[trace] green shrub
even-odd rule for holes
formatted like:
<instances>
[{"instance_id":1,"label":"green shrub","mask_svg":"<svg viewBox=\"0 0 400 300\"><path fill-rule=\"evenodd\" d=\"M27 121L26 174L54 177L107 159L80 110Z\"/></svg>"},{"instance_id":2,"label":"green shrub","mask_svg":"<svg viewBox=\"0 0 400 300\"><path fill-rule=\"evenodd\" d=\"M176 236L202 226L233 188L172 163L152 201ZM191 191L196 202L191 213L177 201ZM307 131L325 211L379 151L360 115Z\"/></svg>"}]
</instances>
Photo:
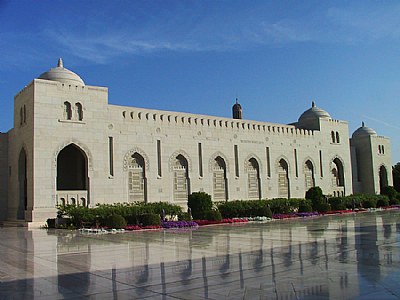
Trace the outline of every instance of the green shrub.
<instances>
[{"instance_id":1,"label":"green shrub","mask_svg":"<svg viewBox=\"0 0 400 300\"><path fill-rule=\"evenodd\" d=\"M120 215L116 214L115 214L108 217L105 222L105 226L106 226L111 229L118 229L125 228L127 224L125 218Z\"/></svg>"},{"instance_id":2,"label":"green shrub","mask_svg":"<svg viewBox=\"0 0 400 300\"><path fill-rule=\"evenodd\" d=\"M302 201L301 201L299 205L298 212L312 212L313 210L312 211L312 206L309 200L304 200Z\"/></svg>"},{"instance_id":3,"label":"green shrub","mask_svg":"<svg viewBox=\"0 0 400 300\"><path fill-rule=\"evenodd\" d=\"M372 198L366 198L362 200L362 207L365 208L375 208L377 203L377 200Z\"/></svg>"},{"instance_id":4,"label":"green shrub","mask_svg":"<svg viewBox=\"0 0 400 300\"><path fill-rule=\"evenodd\" d=\"M272 211L269 205L267 205L266 207L265 205L264 212L261 216L266 216L264 217L272 218Z\"/></svg>"},{"instance_id":5,"label":"green shrub","mask_svg":"<svg viewBox=\"0 0 400 300\"><path fill-rule=\"evenodd\" d=\"M321 188L317 186L309 189L306 193L305 197L306 199L311 200L312 205L312 209L315 211L321 211L320 209L324 207L323 203L325 203L325 201L323 193Z\"/></svg>"},{"instance_id":6,"label":"green shrub","mask_svg":"<svg viewBox=\"0 0 400 300\"><path fill-rule=\"evenodd\" d=\"M345 202L344 197L333 197L328 199L328 203L331 205L331 209L334 210L345 210L346 208L346 200Z\"/></svg>"},{"instance_id":7,"label":"green shrub","mask_svg":"<svg viewBox=\"0 0 400 300\"><path fill-rule=\"evenodd\" d=\"M156 226L161 224L161 220L159 215L154 213L147 213L139 216L139 221L141 225L146 226Z\"/></svg>"},{"instance_id":8,"label":"green shrub","mask_svg":"<svg viewBox=\"0 0 400 300\"><path fill-rule=\"evenodd\" d=\"M386 196L385 198L378 199L376 205L378 207L384 207L389 206L389 200Z\"/></svg>"},{"instance_id":9,"label":"green shrub","mask_svg":"<svg viewBox=\"0 0 400 300\"><path fill-rule=\"evenodd\" d=\"M392 205L396 205L400 204L400 193L393 199L389 200L389 204Z\"/></svg>"},{"instance_id":10,"label":"green shrub","mask_svg":"<svg viewBox=\"0 0 400 300\"><path fill-rule=\"evenodd\" d=\"M321 203L319 203L317 207L317 211L323 213L324 213L331 210L331 207L329 203L323 202Z\"/></svg>"},{"instance_id":11,"label":"green shrub","mask_svg":"<svg viewBox=\"0 0 400 300\"><path fill-rule=\"evenodd\" d=\"M217 210L210 210L206 212L205 213L205 219L211 221L221 221L222 219L221 213Z\"/></svg>"},{"instance_id":12,"label":"green shrub","mask_svg":"<svg viewBox=\"0 0 400 300\"><path fill-rule=\"evenodd\" d=\"M168 215L178 215L182 212L182 208L179 205L173 204L166 202L154 202L150 203L147 203L143 205L144 210L148 213L153 213L157 214L162 215L162 211L164 210L165 214Z\"/></svg>"},{"instance_id":13,"label":"green shrub","mask_svg":"<svg viewBox=\"0 0 400 300\"><path fill-rule=\"evenodd\" d=\"M211 210L213 205L212 203L211 196L208 194L204 192L195 192L191 194L190 194L188 198L188 206L191 210L192 215L194 219L199 219L197 220L205 219L205 213Z\"/></svg>"},{"instance_id":14,"label":"green shrub","mask_svg":"<svg viewBox=\"0 0 400 300\"><path fill-rule=\"evenodd\" d=\"M397 194L398 194L394 187L392 186L386 186L381 189L381 193L380 194L382 195L386 195L389 199L390 200L395 199Z\"/></svg>"}]
</instances>

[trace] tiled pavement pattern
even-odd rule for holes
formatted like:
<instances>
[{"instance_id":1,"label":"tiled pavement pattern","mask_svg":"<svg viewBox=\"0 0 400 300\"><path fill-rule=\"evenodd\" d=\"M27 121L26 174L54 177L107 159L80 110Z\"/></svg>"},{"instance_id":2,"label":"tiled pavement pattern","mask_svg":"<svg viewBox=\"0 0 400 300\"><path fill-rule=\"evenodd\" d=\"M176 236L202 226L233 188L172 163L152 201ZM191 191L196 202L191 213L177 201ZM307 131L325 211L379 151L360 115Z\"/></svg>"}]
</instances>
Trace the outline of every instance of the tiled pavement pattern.
<instances>
[{"instance_id":1,"label":"tiled pavement pattern","mask_svg":"<svg viewBox=\"0 0 400 300\"><path fill-rule=\"evenodd\" d=\"M0 228L0 299L205 299L400 299L400 253L399 249L400 231L400 211L390 211L281 221L259 224L229 225L204 227L196 230L175 230L134 232L114 234L83 234L76 231L15 228Z\"/></svg>"}]
</instances>

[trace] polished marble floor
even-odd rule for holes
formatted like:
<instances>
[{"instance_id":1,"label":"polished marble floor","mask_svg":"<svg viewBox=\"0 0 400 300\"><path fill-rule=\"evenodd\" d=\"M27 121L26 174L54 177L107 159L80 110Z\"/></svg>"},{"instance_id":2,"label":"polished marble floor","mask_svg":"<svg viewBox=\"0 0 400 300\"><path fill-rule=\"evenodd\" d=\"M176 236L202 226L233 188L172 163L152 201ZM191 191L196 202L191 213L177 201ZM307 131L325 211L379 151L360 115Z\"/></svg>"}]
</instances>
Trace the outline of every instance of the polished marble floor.
<instances>
[{"instance_id":1,"label":"polished marble floor","mask_svg":"<svg viewBox=\"0 0 400 300\"><path fill-rule=\"evenodd\" d=\"M84 234L74 231L15 228L0 228L0 299L313 299L400 299L400 211L391 211L324 217L320 218L277 221L260 224L229 225L205 227L190 231L171 230L121 233L117 234Z\"/></svg>"}]
</instances>

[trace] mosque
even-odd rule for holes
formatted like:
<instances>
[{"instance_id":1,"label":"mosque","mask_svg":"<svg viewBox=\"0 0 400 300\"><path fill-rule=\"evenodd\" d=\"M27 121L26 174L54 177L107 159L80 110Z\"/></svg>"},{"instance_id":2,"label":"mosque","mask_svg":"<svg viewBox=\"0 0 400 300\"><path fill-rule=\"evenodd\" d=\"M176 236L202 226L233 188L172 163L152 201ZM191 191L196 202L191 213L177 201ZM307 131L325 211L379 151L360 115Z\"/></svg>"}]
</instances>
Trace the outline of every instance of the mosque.
<instances>
[{"instance_id":1,"label":"mosque","mask_svg":"<svg viewBox=\"0 0 400 300\"><path fill-rule=\"evenodd\" d=\"M19 221L27 223L31 226L44 224L47 218L55 217L57 204L73 204L91 207L99 203L134 202L152 202L165 201L186 207L188 194L198 191L208 192L214 201L225 201L242 199L303 198L309 187L320 186L326 195L337 196L358 193L379 193L383 186L392 185L390 140L386 137L378 136L376 132L363 124L350 137L348 122L331 118L329 113L312 103L311 107L301 114L298 121L287 125L242 119L242 108L238 101L233 105L231 118L112 105L108 103L108 88L86 85L80 76L64 67L61 58L57 66L41 74L14 96L14 126L6 133L0 133L0 221Z\"/></svg>"}]
</instances>

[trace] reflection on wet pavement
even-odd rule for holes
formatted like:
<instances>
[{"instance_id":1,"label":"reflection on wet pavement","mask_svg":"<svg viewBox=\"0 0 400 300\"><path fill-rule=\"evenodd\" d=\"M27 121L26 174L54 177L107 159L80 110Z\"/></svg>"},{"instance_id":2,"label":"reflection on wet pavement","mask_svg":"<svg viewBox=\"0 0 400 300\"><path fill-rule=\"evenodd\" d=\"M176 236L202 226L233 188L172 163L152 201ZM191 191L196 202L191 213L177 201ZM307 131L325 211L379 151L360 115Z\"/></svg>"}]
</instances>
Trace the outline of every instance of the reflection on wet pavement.
<instances>
[{"instance_id":1,"label":"reflection on wet pavement","mask_svg":"<svg viewBox=\"0 0 400 300\"><path fill-rule=\"evenodd\" d=\"M309 219L288 220L259 224L247 224L204 227L191 231L153 231L98 235L82 234L76 231L14 228L0 228L0 299L396 299L400 298L400 254L399 249L400 211L380 212Z\"/></svg>"}]
</instances>

